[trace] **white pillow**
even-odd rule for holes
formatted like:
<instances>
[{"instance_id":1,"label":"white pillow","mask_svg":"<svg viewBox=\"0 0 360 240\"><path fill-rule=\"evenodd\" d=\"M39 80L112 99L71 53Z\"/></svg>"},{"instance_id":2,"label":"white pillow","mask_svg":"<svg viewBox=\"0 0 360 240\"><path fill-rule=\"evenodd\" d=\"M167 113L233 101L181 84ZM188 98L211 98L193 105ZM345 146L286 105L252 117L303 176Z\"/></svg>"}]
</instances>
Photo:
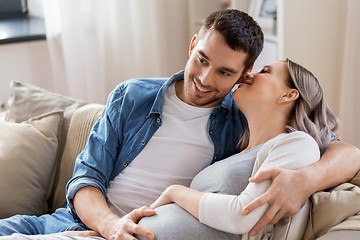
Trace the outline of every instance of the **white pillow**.
<instances>
[{"instance_id":1,"label":"white pillow","mask_svg":"<svg viewBox=\"0 0 360 240\"><path fill-rule=\"evenodd\" d=\"M26 83L12 81L10 84L10 97L8 101L8 109L6 113L5 121L19 123L27 120L33 117L53 111L64 111L64 117L62 129L63 137L61 145L65 145L65 142L70 121L73 114L78 108L87 104L83 101L71 98L63 95L48 91L39 87Z\"/></svg>"},{"instance_id":2,"label":"white pillow","mask_svg":"<svg viewBox=\"0 0 360 240\"><path fill-rule=\"evenodd\" d=\"M12 81L10 84L10 96L6 113L5 121L19 123L27 120L33 117L38 116L53 111L64 111L64 117L61 131L62 135L59 145L59 153L55 164L58 167L54 169L51 181L52 188L48 189L51 196L48 203L51 207L59 175L60 161L65 145L70 121L74 112L80 107L87 104L85 102L80 100L71 98L63 95L48 91L39 87L26 83Z\"/></svg>"},{"instance_id":3,"label":"white pillow","mask_svg":"<svg viewBox=\"0 0 360 240\"><path fill-rule=\"evenodd\" d=\"M63 115L63 111L57 111L29 119L27 122L19 123L12 123L0 121L0 218L8 217L17 214L40 215L47 212L47 200L49 193L50 183L55 161L58 151L58 145Z\"/></svg>"}]
</instances>

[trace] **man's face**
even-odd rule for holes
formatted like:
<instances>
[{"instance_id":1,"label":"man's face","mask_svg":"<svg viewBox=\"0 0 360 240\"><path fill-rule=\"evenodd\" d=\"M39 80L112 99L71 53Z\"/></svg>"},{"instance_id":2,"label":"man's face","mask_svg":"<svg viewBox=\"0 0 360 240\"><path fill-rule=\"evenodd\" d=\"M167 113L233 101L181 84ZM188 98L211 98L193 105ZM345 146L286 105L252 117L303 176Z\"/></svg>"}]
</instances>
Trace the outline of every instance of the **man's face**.
<instances>
[{"instance_id":1,"label":"man's face","mask_svg":"<svg viewBox=\"0 0 360 240\"><path fill-rule=\"evenodd\" d=\"M177 83L176 88L178 97L183 101L191 105L199 107L212 107L218 105L224 97L228 94L240 77L244 69L244 64L247 54L242 51L235 51L228 46L221 34L216 31L209 31L204 33L200 39L197 39L197 43L194 47L194 41L196 37L194 37L190 47L189 53L190 57L185 67L184 82L183 86L179 86L182 82Z\"/></svg>"}]
</instances>

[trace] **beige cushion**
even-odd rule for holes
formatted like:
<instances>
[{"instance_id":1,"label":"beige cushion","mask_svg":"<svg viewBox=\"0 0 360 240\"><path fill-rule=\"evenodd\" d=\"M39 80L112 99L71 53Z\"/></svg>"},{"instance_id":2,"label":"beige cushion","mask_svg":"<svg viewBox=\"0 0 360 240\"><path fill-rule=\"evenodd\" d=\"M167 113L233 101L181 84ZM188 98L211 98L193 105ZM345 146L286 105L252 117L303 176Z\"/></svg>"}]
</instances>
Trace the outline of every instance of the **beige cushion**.
<instances>
[{"instance_id":1,"label":"beige cushion","mask_svg":"<svg viewBox=\"0 0 360 240\"><path fill-rule=\"evenodd\" d=\"M54 201L51 210L54 211L62 205L65 201L65 188L68 181L71 177L73 173L74 164L77 156L82 150L85 146L87 142L90 131L92 127L103 111L104 107L103 105L95 104L89 104L78 109L74 114L69 127L69 132L67 137L67 141L65 147L61 161L59 181L56 189Z\"/></svg>"},{"instance_id":2,"label":"beige cushion","mask_svg":"<svg viewBox=\"0 0 360 240\"><path fill-rule=\"evenodd\" d=\"M63 111L57 111L33 118L26 122L22 123L11 123L3 121L0 122L0 195L0 218L4 218L17 214L23 214L40 215L48 211L47 201L53 169L58 151L58 144L63 116Z\"/></svg>"},{"instance_id":3,"label":"beige cushion","mask_svg":"<svg viewBox=\"0 0 360 240\"><path fill-rule=\"evenodd\" d=\"M78 108L86 104L84 101L71 98L60 94L54 93L30 84L13 81L10 84L10 97L8 103L8 108L5 120L9 122L14 122L18 123L39 115L54 111L62 110L64 113L64 118L62 126L62 136L63 136L59 145L59 153L55 163L57 167L54 170L51 181L53 188L50 189L51 193L50 192L49 204L52 205L53 196L58 178L58 174L60 163L60 161L65 145L68 129L72 115Z\"/></svg>"},{"instance_id":4,"label":"beige cushion","mask_svg":"<svg viewBox=\"0 0 360 240\"><path fill-rule=\"evenodd\" d=\"M323 191L315 193L310 197L311 203L310 215L306 231L303 240L311 240L316 239L328 232L330 228L340 223L349 217L353 216L360 211L360 188L354 184L348 183L344 183L340 185L327 191ZM360 224L357 220L358 229L360 229Z\"/></svg>"}]
</instances>

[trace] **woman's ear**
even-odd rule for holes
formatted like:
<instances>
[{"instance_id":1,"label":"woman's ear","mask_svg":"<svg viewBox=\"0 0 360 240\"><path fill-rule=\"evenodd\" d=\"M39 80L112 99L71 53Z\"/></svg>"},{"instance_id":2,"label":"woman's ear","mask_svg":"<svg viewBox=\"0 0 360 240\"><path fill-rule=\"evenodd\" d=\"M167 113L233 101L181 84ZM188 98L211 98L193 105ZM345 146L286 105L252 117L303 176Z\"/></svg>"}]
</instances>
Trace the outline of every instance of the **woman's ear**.
<instances>
[{"instance_id":1,"label":"woman's ear","mask_svg":"<svg viewBox=\"0 0 360 240\"><path fill-rule=\"evenodd\" d=\"M192 38L189 48L189 56L190 58L193 49L195 48L196 44L196 39L197 41L198 36L196 33Z\"/></svg>"},{"instance_id":2,"label":"woman's ear","mask_svg":"<svg viewBox=\"0 0 360 240\"><path fill-rule=\"evenodd\" d=\"M278 100L279 103L283 103L292 102L299 98L299 93L297 89L290 89L289 91L284 93Z\"/></svg>"},{"instance_id":3,"label":"woman's ear","mask_svg":"<svg viewBox=\"0 0 360 240\"><path fill-rule=\"evenodd\" d=\"M299 95L299 93L297 89L291 89L288 93L288 99L294 101L297 99L298 99Z\"/></svg>"}]
</instances>

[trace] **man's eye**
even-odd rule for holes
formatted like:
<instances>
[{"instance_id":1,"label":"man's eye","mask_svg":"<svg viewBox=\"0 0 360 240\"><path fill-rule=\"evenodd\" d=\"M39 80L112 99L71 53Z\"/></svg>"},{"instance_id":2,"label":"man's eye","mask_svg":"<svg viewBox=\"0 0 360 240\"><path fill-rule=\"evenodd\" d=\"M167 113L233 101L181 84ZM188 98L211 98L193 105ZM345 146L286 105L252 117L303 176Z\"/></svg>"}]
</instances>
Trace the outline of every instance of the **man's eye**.
<instances>
[{"instance_id":1,"label":"man's eye","mask_svg":"<svg viewBox=\"0 0 360 240\"><path fill-rule=\"evenodd\" d=\"M204 63L202 64L206 63L205 59L204 59L200 57L198 59L200 63Z\"/></svg>"},{"instance_id":2,"label":"man's eye","mask_svg":"<svg viewBox=\"0 0 360 240\"><path fill-rule=\"evenodd\" d=\"M219 73L224 76L228 76L230 75L226 72L222 70L219 70Z\"/></svg>"}]
</instances>

